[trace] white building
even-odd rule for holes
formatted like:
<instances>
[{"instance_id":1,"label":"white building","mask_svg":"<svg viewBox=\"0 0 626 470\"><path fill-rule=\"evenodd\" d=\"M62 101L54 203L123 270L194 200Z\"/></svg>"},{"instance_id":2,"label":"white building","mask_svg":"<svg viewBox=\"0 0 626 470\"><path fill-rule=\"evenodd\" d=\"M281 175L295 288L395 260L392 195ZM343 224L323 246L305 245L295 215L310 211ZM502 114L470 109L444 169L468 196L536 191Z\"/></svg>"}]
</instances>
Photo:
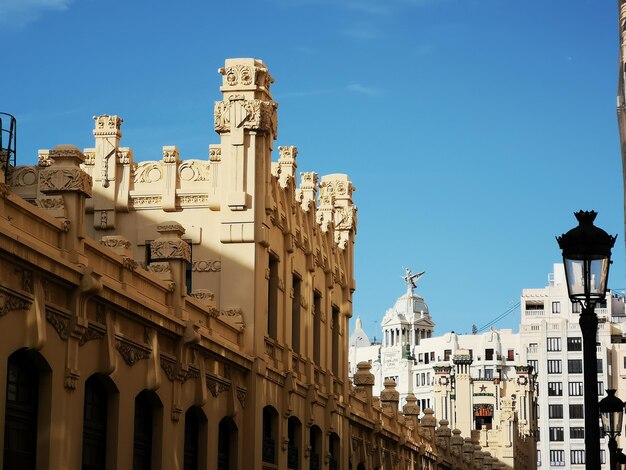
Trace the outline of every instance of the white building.
<instances>
[{"instance_id":1,"label":"white building","mask_svg":"<svg viewBox=\"0 0 626 470\"><path fill-rule=\"evenodd\" d=\"M584 398L582 338L579 322L580 304L571 304L568 295L563 264L554 264L554 273L548 276L548 284L545 288L523 290L521 300L522 315L520 333L522 345L526 345L528 362L536 372L538 385L537 397L539 405L538 414L539 439L538 446L538 468L561 466L569 468L583 468L585 460L584 431ZM624 375L626 367L620 367L619 362L624 356L622 327L626 312L624 298L608 294L605 302L597 305L595 311L599 318L597 341L597 354L598 370L597 385L600 400L604 397L606 388L618 388L617 395L626 398L626 390L620 387L619 377ZM607 443L603 438L601 442L603 467L608 469Z\"/></svg>"},{"instance_id":2,"label":"white building","mask_svg":"<svg viewBox=\"0 0 626 470\"><path fill-rule=\"evenodd\" d=\"M470 375L476 381L500 381L516 378L515 365L519 365L521 348L519 335L508 329L500 331L493 329L481 334L460 334L449 332L437 337L433 336L435 323L423 298L415 293L415 282L423 273L413 275L408 269L405 278L407 290L386 313L381 323L383 331L383 339L381 344L371 344L363 328L360 319L357 319L355 330L350 338L349 362L351 375L356 369L356 363L367 360L372 363L371 371L376 377L374 393L379 393L384 381L391 378L397 383L396 389L400 394L400 407L404 404L408 394L414 394L422 410L432 408L437 416L443 416L434 400L434 388L435 366L444 364L453 365L453 356L460 350L468 351L471 356Z\"/></svg>"}]
</instances>

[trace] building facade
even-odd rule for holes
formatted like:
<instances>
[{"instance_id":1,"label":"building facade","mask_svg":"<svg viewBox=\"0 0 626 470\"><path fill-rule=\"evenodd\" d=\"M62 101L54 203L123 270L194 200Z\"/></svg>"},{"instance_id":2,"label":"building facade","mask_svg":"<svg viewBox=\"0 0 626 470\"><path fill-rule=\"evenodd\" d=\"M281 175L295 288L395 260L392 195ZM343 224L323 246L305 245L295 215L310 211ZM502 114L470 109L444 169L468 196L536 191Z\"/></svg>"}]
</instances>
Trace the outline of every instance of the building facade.
<instances>
[{"instance_id":1,"label":"building facade","mask_svg":"<svg viewBox=\"0 0 626 470\"><path fill-rule=\"evenodd\" d=\"M554 272L549 276L547 287L537 289L524 289L521 296L522 316L520 332L522 344L527 348L527 358L538 378L538 426L539 430L538 451L538 468L561 466L569 468L583 468L585 461L584 430L584 393L583 370L582 337L579 323L580 305L569 300L563 264L554 264ZM599 319L597 339L597 356L598 372L597 383L590 385L598 388L599 399L606 395L606 388L618 388L617 396L626 396L623 379L626 368L623 358L623 328L626 314L624 297L608 293L605 302L596 305L595 312ZM603 437L601 441L603 467L608 469L607 440Z\"/></svg>"},{"instance_id":2,"label":"building facade","mask_svg":"<svg viewBox=\"0 0 626 470\"><path fill-rule=\"evenodd\" d=\"M355 364L365 360L372 365L371 371L377 378L377 383L383 385L389 381L393 381L399 394L400 404L415 399L422 410L432 409L435 414L447 420L452 428L459 429L463 435L481 435L481 444L503 461L519 465L520 455L527 461L535 459L535 411L534 376L520 358L523 354L519 335L509 330L490 330L481 334L458 334L452 331L441 336L434 336L435 323L423 298L415 292L415 281L425 273L414 274L408 269L405 276L407 290L386 313L381 323L383 334L381 344L370 343L359 319L349 341L350 373L356 372ZM382 392L375 384L374 393Z\"/></svg>"},{"instance_id":3,"label":"building facade","mask_svg":"<svg viewBox=\"0 0 626 470\"><path fill-rule=\"evenodd\" d=\"M160 160L136 162L131 148L121 146L122 119L113 115L95 116L94 147L82 150L67 144L40 152L38 165L6 168L0 190L0 468L167 469L431 469L508 468L481 448L480 440L451 429L447 420L437 421L431 409L422 411L410 394L399 412L399 394L390 380L378 394L368 361L359 363L350 383L348 372L348 329L354 288L353 251L356 229L356 209L352 200L353 187L347 175L302 173L297 185L297 148L290 146L278 147L278 161L271 161L277 130L277 106L270 93L272 78L261 60L230 58L222 69L221 98L214 107L214 127L220 142L210 146L207 160L182 160L176 147L165 146Z\"/></svg>"}]
</instances>

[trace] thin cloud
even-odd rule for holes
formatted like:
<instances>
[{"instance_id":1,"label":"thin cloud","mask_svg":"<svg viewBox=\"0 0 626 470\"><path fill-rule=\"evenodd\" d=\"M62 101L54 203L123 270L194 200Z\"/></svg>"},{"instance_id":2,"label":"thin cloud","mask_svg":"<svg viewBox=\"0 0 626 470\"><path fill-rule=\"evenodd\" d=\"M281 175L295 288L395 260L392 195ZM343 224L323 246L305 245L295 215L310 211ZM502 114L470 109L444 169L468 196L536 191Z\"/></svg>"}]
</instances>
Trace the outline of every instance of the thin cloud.
<instances>
[{"instance_id":1,"label":"thin cloud","mask_svg":"<svg viewBox=\"0 0 626 470\"><path fill-rule=\"evenodd\" d=\"M276 94L276 99L281 99L297 97L313 96L329 94L333 91L329 89L314 89L312 90L288 91L280 94Z\"/></svg>"},{"instance_id":2,"label":"thin cloud","mask_svg":"<svg viewBox=\"0 0 626 470\"><path fill-rule=\"evenodd\" d=\"M67 10L72 0L0 0L0 25L13 28L20 28L39 19L46 11L62 11Z\"/></svg>"},{"instance_id":3,"label":"thin cloud","mask_svg":"<svg viewBox=\"0 0 626 470\"><path fill-rule=\"evenodd\" d=\"M381 94L380 90L376 89L377 88L368 87L358 83L348 84L347 89L350 91L370 96L376 96Z\"/></svg>"}]
</instances>

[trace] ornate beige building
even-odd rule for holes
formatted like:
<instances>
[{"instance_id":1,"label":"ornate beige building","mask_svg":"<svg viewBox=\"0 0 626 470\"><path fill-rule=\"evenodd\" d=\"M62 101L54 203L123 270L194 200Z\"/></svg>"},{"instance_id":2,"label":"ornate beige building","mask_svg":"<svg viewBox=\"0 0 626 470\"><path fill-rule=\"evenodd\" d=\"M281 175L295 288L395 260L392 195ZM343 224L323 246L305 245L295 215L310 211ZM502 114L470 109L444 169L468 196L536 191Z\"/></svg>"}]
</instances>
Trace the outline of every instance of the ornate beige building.
<instances>
[{"instance_id":1,"label":"ornate beige building","mask_svg":"<svg viewBox=\"0 0 626 470\"><path fill-rule=\"evenodd\" d=\"M380 398L372 396L374 380L367 363L359 363L353 386L348 379L348 330L354 288L353 251L357 212L352 200L353 187L347 175L302 173L296 186L296 147L279 147L278 162L270 161L277 130L277 105L270 94L271 77L261 60L232 59L222 69L222 100L215 104L215 128L221 143L210 146L208 160L182 160L176 147L164 146L162 160L135 162L131 148L120 146L122 118L104 115L95 117L95 147L83 150L67 144L40 153L38 166L9 167L0 186L0 468L77 469L433 469L506 468L442 420L438 426L431 409L419 420L420 409L409 396L401 414L393 381L386 384Z\"/></svg>"}]
</instances>

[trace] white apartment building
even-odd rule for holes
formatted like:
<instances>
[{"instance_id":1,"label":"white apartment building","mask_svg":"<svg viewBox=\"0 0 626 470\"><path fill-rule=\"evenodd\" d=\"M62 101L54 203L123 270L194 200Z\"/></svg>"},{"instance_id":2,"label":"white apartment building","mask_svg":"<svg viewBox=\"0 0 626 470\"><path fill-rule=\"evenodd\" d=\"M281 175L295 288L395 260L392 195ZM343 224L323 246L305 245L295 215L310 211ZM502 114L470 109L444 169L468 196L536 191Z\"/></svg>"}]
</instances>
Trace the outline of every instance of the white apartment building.
<instances>
[{"instance_id":1,"label":"white apartment building","mask_svg":"<svg viewBox=\"0 0 626 470\"><path fill-rule=\"evenodd\" d=\"M571 468L583 468L585 460L584 431L584 398L582 337L579 325L580 304L571 304L568 295L563 264L555 264L553 273L549 275L547 287L536 289L523 289L521 300L522 317L520 330L521 342L526 348L528 362L537 374L538 428L538 468L566 467ZM598 372L597 383L591 385L598 387L599 399L606 395L606 388L618 388L617 395L626 398L626 390L620 382L626 379L626 362L622 341L622 327L626 314L624 298L607 293L606 301L597 305L595 312L599 319L597 342L597 354ZM607 439L601 439L603 469L608 468Z\"/></svg>"}]
</instances>

